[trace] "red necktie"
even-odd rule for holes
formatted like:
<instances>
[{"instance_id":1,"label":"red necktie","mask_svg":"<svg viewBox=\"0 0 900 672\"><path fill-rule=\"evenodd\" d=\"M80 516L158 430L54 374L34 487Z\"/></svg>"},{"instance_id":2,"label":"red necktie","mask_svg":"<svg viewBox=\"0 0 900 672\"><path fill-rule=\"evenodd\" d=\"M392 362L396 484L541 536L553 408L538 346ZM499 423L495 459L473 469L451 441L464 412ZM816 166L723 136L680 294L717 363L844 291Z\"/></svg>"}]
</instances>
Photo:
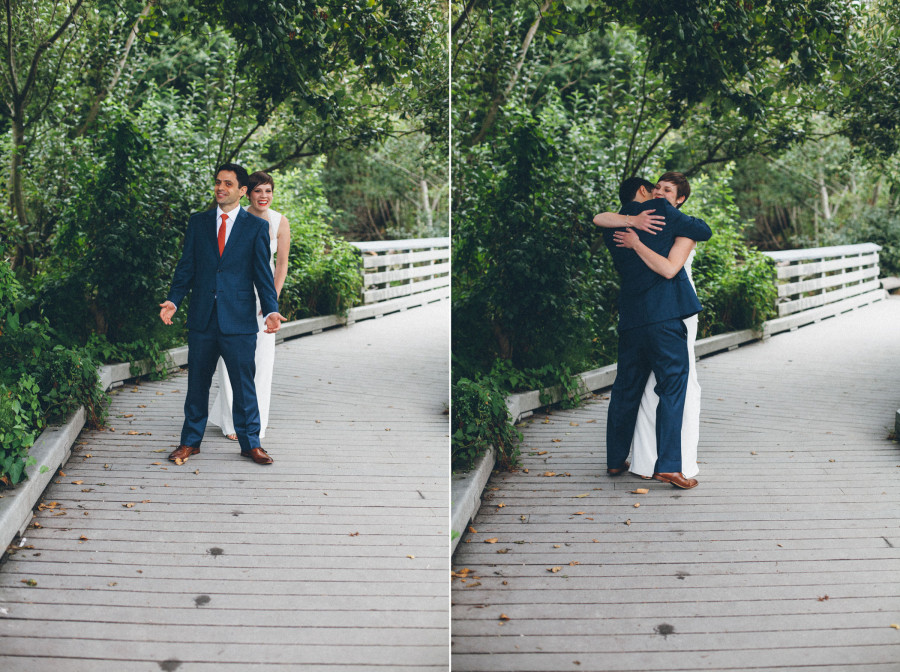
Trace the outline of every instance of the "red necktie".
<instances>
[{"instance_id":1,"label":"red necktie","mask_svg":"<svg viewBox=\"0 0 900 672\"><path fill-rule=\"evenodd\" d=\"M224 213L221 216L222 221L218 233L218 246L220 258L222 255L224 250L226 234L226 223L228 215Z\"/></svg>"}]
</instances>

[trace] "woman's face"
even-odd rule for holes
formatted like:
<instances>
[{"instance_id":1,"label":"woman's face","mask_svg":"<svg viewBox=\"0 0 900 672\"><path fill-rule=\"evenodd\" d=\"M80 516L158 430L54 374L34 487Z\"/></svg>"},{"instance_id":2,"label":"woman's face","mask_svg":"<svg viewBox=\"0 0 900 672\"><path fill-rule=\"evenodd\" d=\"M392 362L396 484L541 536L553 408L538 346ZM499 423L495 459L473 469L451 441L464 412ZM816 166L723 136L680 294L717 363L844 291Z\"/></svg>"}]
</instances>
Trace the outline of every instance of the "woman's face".
<instances>
[{"instance_id":1,"label":"woman's face","mask_svg":"<svg viewBox=\"0 0 900 672\"><path fill-rule=\"evenodd\" d=\"M652 198L665 198L674 207L678 207L679 204L684 201L683 197L679 199L677 193L677 187L674 183L666 181L660 181L656 186L652 193Z\"/></svg>"},{"instance_id":2,"label":"woman's face","mask_svg":"<svg viewBox=\"0 0 900 672\"><path fill-rule=\"evenodd\" d=\"M273 199L273 189L271 184L259 184L247 195L250 201L255 210L260 211L266 211L270 206Z\"/></svg>"}]
</instances>

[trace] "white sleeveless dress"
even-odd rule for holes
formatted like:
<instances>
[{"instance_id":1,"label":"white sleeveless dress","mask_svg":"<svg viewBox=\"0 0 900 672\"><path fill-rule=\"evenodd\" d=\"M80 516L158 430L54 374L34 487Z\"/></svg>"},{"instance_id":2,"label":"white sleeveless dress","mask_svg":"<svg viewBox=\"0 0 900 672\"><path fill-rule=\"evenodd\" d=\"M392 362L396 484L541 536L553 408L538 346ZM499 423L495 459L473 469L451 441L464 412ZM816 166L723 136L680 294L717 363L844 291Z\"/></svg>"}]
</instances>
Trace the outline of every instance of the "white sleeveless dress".
<instances>
[{"instance_id":1,"label":"white sleeveless dress","mask_svg":"<svg viewBox=\"0 0 900 672\"><path fill-rule=\"evenodd\" d=\"M258 325L257 342L255 354L256 373L254 377L260 417L260 439L264 438L268 422L274 364L275 346L275 334L264 333L265 327L264 316L260 315L261 305L257 294L256 304ZM219 388L209 416L209 422L220 427L225 435L235 433L232 415L233 395L229 377L223 361L220 357L217 367L217 375ZM269 209L268 214L270 242L270 265L273 275L275 270L274 258L277 248L277 236L282 214Z\"/></svg>"},{"instance_id":2,"label":"white sleeveless dress","mask_svg":"<svg viewBox=\"0 0 900 672\"><path fill-rule=\"evenodd\" d=\"M682 444L682 473L689 478L696 476L699 472L697 461L697 450L699 439L699 429L701 390L697 376L695 350L695 344L698 327L698 316L694 315L684 320L687 330L687 344L689 360L689 372L685 400L681 438ZM643 394L637 418L632 444L632 458L630 471L641 476L653 476L657 459L656 424L656 412L659 400L654 390L656 383L655 375L651 372ZM683 266L693 287L691 264L696 251L692 251Z\"/></svg>"}]
</instances>

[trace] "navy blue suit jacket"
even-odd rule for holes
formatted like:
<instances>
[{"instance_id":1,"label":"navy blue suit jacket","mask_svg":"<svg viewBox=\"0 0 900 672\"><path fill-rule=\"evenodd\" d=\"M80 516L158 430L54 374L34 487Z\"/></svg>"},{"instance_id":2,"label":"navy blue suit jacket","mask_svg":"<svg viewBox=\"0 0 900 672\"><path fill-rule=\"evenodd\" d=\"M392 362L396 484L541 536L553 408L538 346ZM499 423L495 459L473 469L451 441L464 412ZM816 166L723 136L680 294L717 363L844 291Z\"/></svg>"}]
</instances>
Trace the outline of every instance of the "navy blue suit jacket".
<instances>
[{"instance_id":1,"label":"navy blue suit jacket","mask_svg":"<svg viewBox=\"0 0 900 672\"><path fill-rule=\"evenodd\" d=\"M676 318L681 319L700 312L702 307L683 267L673 279L668 279L651 270L633 249L616 246L613 237L614 229L603 229L604 241L612 256L614 265L622 278L619 297L619 331ZM633 216L645 210L655 210L654 215L665 215L665 226L655 235L640 231L636 231L640 239L647 247L663 256L668 256L676 237L686 237L698 241L708 240L713 233L703 220L688 216L673 207L663 197L642 202L633 201L623 206L619 213Z\"/></svg>"},{"instance_id":2,"label":"navy blue suit jacket","mask_svg":"<svg viewBox=\"0 0 900 672\"><path fill-rule=\"evenodd\" d=\"M258 331L255 288L258 294L263 315L278 311L277 296L270 264L270 240L268 222L241 209L234 222L222 255L218 254L216 209L192 215L188 224L182 255L177 265L167 299L178 306L190 290L192 294L187 321L189 330L205 330L215 304L219 330L224 334L252 334Z\"/></svg>"}]
</instances>

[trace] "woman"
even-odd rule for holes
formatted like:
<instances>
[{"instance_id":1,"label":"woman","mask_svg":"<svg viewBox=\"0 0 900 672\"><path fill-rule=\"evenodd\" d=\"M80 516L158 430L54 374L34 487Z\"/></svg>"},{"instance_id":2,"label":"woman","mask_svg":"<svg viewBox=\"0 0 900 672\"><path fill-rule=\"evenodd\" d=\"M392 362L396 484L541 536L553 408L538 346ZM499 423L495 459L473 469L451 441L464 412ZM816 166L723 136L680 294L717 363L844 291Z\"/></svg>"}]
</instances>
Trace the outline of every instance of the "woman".
<instances>
[{"instance_id":1,"label":"woman","mask_svg":"<svg viewBox=\"0 0 900 672\"><path fill-rule=\"evenodd\" d=\"M274 192L274 180L269 174L259 171L250 175L247 195L250 201L248 212L269 222L270 246L270 263L274 276L274 284L279 298L286 278L290 245L290 226L286 217L270 208ZM275 334L264 333L263 317L260 310L258 317L260 329L257 336L255 383L260 415L260 438L264 438L269 412L275 349ZM208 421L220 427L228 439L237 440L232 417L232 389L226 368L220 358L217 368L219 389ZM260 309L258 296L256 309Z\"/></svg>"},{"instance_id":2,"label":"woman","mask_svg":"<svg viewBox=\"0 0 900 672\"><path fill-rule=\"evenodd\" d=\"M699 440L700 396L701 391L697 376L694 348L697 332L698 316L694 315L683 320L687 329L687 344L690 365L685 400L682 430L682 472L686 478L692 478L700 472L697 463L697 448ZM632 457L630 471L647 480L653 476L657 459L656 430L656 410L659 400L654 390L656 383L655 375L651 373L645 388L637 418L632 445ZM634 231L629 228L613 234L618 246L633 249L650 269L667 278L673 278L683 266L692 285L691 266L695 251L696 242L687 238L678 237L666 258L644 246ZM673 207L680 208L690 195L690 186L683 173L667 172L660 177L652 196L656 198L665 198ZM652 233L661 217L646 211L630 222L628 217L615 213L604 213L595 217L594 222L606 228L637 227Z\"/></svg>"}]
</instances>

